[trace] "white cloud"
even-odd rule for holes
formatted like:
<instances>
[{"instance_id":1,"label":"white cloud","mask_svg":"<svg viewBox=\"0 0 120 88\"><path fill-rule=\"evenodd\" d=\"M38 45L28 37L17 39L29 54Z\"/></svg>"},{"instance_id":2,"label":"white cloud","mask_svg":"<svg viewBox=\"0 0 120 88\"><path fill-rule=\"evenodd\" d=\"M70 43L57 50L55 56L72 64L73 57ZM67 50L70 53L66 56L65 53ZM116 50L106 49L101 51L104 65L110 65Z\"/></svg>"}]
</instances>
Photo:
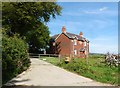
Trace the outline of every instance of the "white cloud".
<instances>
[{"instance_id":1,"label":"white cloud","mask_svg":"<svg viewBox=\"0 0 120 88\"><path fill-rule=\"evenodd\" d=\"M61 16L65 15L70 16L81 16L83 14L80 12L74 12L74 14L71 12L65 12L61 14L63 15Z\"/></svg>"},{"instance_id":2,"label":"white cloud","mask_svg":"<svg viewBox=\"0 0 120 88\"><path fill-rule=\"evenodd\" d=\"M103 7L98 9L94 9L88 10L82 9L79 11L72 13L74 12L66 12L62 13L62 16L66 15L67 16L84 16L85 14L90 15L98 15L111 16L117 16L118 14L118 10L111 10L107 8L109 7Z\"/></svg>"},{"instance_id":3,"label":"white cloud","mask_svg":"<svg viewBox=\"0 0 120 88\"><path fill-rule=\"evenodd\" d=\"M118 10L107 10L100 8L102 9L97 10L93 10L89 11L91 10L87 11L83 11L83 14L94 15L99 15L104 16L102 15L107 16L118 16ZM101 10L101 11L100 12L100 10Z\"/></svg>"},{"instance_id":4,"label":"white cloud","mask_svg":"<svg viewBox=\"0 0 120 88\"><path fill-rule=\"evenodd\" d=\"M98 9L89 10L85 10L84 13L87 14L105 14L105 13L109 15L111 13L109 12L114 13L114 11L112 11L108 10L108 7L102 7Z\"/></svg>"},{"instance_id":5,"label":"white cloud","mask_svg":"<svg viewBox=\"0 0 120 88\"><path fill-rule=\"evenodd\" d=\"M99 14L99 12L97 11L84 11L84 13L89 14Z\"/></svg>"},{"instance_id":6,"label":"white cloud","mask_svg":"<svg viewBox=\"0 0 120 88\"><path fill-rule=\"evenodd\" d=\"M100 11L104 11L108 9L108 7L103 7L98 10Z\"/></svg>"}]
</instances>

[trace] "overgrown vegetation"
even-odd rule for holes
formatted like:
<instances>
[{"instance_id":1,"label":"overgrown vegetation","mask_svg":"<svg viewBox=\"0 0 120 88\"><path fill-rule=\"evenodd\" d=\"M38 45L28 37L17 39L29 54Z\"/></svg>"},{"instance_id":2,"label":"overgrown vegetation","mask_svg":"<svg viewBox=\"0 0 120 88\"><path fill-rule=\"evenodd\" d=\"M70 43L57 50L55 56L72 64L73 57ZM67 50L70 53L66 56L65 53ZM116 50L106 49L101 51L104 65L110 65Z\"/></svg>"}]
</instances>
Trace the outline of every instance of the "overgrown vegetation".
<instances>
[{"instance_id":1,"label":"overgrown vegetation","mask_svg":"<svg viewBox=\"0 0 120 88\"><path fill-rule=\"evenodd\" d=\"M2 73L3 84L7 81L14 77L20 73L28 68L30 64L30 61L28 57L28 49L27 45L24 40L23 40L17 37L19 36L15 35L13 37L9 37L5 34L3 34L2 43L2 71L3 75Z\"/></svg>"},{"instance_id":2,"label":"overgrown vegetation","mask_svg":"<svg viewBox=\"0 0 120 88\"><path fill-rule=\"evenodd\" d=\"M106 58L102 55L90 55L88 59L88 63L87 65L86 59L81 58L77 58L73 59L70 63L66 64L63 59L61 61L57 58L52 57L52 58L47 57L46 60L47 61L55 65L63 68L67 70L78 74L92 79L100 82L113 84L117 85L118 83L118 68L116 67L111 67L107 65L104 62L104 58Z\"/></svg>"}]
</instances>

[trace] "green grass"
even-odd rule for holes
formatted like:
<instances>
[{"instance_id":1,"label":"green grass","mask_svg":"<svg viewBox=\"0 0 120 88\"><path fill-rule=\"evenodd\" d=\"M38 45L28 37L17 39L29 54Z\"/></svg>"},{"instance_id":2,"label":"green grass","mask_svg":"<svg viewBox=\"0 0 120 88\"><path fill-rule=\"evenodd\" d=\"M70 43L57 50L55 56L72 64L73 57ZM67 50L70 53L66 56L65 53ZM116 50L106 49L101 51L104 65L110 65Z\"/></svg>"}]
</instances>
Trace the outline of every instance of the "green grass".
<instances>
[{"instance_id":1,"label":"green grass","mask_svg":"<svg viewBox=\"0 0 120 88\"><path fill-rule=\"evenodd\" d=\"M55 65L58 65L59 61L60 62L58 58L54 57L40 57L41 60L46 59L45 61L46 61Z\"/></svg>"},{"instance_id":2,"label":"green grass","mask_svg":"<svg viewBox=\"0 0 120 88\"><path fill-rule=\"evenodd\" d=\"M53 57L43 57L47 60L46 61L55 65L63 68L67 70L78 74L92 79L100 82L113 84L117 85L118 83L118 68L116 67L111 67L107 66L104 62L103 64L104 58L104 56L102 55L90 55L88 59L88 64L86 63L86 59L80 58L74 58L70 63L66 64L62 58L61 61L57 58Z\"/></svg>"}]
</instances>

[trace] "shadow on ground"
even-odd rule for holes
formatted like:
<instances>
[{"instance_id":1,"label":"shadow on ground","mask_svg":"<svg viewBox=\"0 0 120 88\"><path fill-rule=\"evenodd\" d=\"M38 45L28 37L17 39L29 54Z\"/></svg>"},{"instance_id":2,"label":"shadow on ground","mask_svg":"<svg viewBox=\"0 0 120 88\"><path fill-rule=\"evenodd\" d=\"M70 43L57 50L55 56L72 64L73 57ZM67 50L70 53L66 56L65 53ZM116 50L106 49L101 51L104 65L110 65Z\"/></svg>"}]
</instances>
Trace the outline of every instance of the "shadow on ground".
<instances>
[{"instance_id":1,"label":"shadow on ground","mask_svg":"<svg viewBox=\"0 0 120 88\"><path fill-rule=\"evenodd\" d=\"M2 86L1 88L40 88L40 86L38 87L33 86L31 85L32 86L20 85L15 85L16 83L20 83L28 81L30 81L30 79L18 80L14 79L12 80L11 80L7 83ZM18 77L20 76L16 77L16 78L20 78Z\"/></svg>"},{"instance_id":2,"label":"shadow on ground","mask_svg":"<svg viewBox=\"0 0 120 88\"><path fill-rule=\"evenodd\" d=\"M112 87L110 86L28 86L21 85L17 86L4 86L1 88L120 88L117 86Z\"/></svg>"},{"instance_id":3,"label":"shadow on ground","mask_svg":"<svg viewBox=\"0 0 120 88\"><path fill-rule=\"evenodd\" d=\"M2 88L42 88L39 86L30 86L22 85L18 85L16 86L2 86Z\"/></svg>"}]
</instances>

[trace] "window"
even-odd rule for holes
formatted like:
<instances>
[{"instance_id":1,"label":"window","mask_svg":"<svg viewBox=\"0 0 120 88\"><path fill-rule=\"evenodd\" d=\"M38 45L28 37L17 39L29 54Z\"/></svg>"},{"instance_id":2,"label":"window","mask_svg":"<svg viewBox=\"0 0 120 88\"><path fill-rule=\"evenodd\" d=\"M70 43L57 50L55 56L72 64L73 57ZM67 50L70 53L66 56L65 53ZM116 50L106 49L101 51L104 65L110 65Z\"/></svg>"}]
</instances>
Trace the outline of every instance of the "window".
<instances>
[{"instance_id":1,"label":"window","mask_svg":"<svg viewBox=\"0 0 120 88\"><path fill-rule=\"evenodd\" d=\"M74 40L74 45L77 45L77 40Z\"/></svg>"},{"instance_id":2,"label":"window","mask_svg":"<svg viewBox=\"0 0 120 88\"><path fill-rule=\"evenodd\" d=\"M87 45L85 41L84 44L85 47Z\"/></svg>"},{"instance_id":3,"label":"window","mask_svg":"<svg viewBox=\"0 0 120 88\"><path fill-rule=\"evenodd\" d=\"M74 55L77 55L77 50L74 50Z\"/></svg>"}]
</instances>

